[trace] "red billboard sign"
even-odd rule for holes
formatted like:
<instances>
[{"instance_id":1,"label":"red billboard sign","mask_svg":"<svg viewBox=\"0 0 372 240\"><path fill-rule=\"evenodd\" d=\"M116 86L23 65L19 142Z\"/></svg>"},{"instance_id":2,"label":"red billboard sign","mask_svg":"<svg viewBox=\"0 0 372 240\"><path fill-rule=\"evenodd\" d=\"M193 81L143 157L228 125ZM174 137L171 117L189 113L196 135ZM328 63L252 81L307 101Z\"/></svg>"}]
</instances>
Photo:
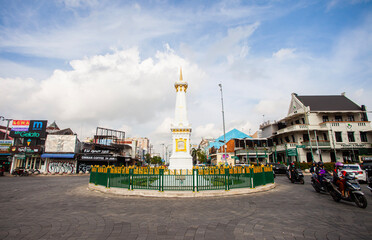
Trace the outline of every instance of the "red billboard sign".
<instances>
[{"instance_id":1,"label":"red billboard sign","mask_svg":"<svg viewBox=\"0 0 372 240\"><path fill-rule=\"evenodd\" d=\"M20 126L18 127L22 126L25 127L30 125L30 120L13 120L12 125L15 126Z\"/></svg>"}]
</instances>

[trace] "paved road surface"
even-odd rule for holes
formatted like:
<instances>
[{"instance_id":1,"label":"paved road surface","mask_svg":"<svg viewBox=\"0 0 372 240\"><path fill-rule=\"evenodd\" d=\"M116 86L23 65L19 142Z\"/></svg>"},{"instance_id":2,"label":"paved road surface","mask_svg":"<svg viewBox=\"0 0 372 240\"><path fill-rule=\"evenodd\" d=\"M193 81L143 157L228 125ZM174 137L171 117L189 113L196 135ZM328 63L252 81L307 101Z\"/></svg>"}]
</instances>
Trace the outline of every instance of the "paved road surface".
<instances>
[{"instance_id":1,"label":"paved road surface","mask_svg":"<svg viewBox=\"0 0 372 240\"><path fill-rule=\"evenodd\" d=\"M219 198L166 199L116 196L93 192L87 190L88 176L74 176L66 177L57 176L53 177L0 177L0 239L372 239L372 194L363 186L370 205L365 209L358 208L355 204L346 202L336 203L326 194L318 194L312 189L307 175L305 185L291 184L285 176L276 177L277 188L268 192L242 196L218 197Z\"/></svg>"}]
</instances>

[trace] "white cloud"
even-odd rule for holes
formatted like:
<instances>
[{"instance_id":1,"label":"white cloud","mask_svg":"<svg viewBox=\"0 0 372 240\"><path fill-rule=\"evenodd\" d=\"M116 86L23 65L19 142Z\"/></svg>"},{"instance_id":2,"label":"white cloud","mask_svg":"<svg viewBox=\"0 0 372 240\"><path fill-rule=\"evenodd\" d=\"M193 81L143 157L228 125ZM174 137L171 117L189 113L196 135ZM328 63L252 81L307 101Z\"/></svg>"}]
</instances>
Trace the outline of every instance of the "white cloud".
<instances>
[{"instance_id":1,"label":"white cloud","mask_svg":"<svg viewBox=\"0 0 372 240\"><path fill-rule=\"evenodd\" d=\"M259 101L259 102L255 107L255 112L260 116L265 116L269 118L273 118L275 116L282 116L286 114L287 113L287 109L289 106L289 102L285 99L264 99ZM265 117L263 117L262 121L271 120L269 119L265 119Z\"/></svg>"},{"instance_id":2,"label":"white cloud","mask_svg":"<svg viewBox=\"0 0 372 240\"><path fill-rule=\"evenodd\" d=\"M217 41L213 46L209 48L208 53L206 60L209 62L217 61L221 58L226 59L226 55L229 60L232 64L234 58L243 58L249 53L249 48L246 43L247 40L259 26L259 21L249 25L236 27L237 28L229 28L226 36Z\"/></svg>"},{"instance_id":3,"label":"white cloud","mask_svg":"<svg viewBox=\"0 0 372 240\"><path fill-rule=\"evenodd\" d=\"M47 79L39 81L30 78L26 79L18 78L0 78L1 89L0 94L4 96L0 104L1 109L16 117L20 112L25 119L45 117L45 119L67 122L75 122L71 128L75 126L78 133L82 124L94 128L99 125L103 127L121 128L126 125L136 129L132 134L147 134L155 130L156 124L143 131L138 130L139 126L148 124L150 122L156 123L155 118L174 110L175 92L173 83L177 80L180 66L184 67L184 76L202 81L199 76L203 75L197 66L170 52L158 52L154 58L140 59L138 50L133 48L104 55L99 55L81 60L71 60L72 71L57 70ZM158 133L169 132L169 127L165 127Z\"/></svg>"},{"instance_id":4,"label":"white cloud","mask_svg":"<svg viewBox=\"0 0 372 240\"><path fill-rule=\"evenodd\" d=\"M29 29L15 28L0 28L0 48L6 49L13 52L45 58L72 59L77 59L83 56L92 56L103 52L107 52L111 47L124 48L135 46L158 37L177 32L182 29L183 23L175 21L168 21L164 13L157 13L157 9L145 11L133 11L132 7L126 8L114 6L106 6L102 4L95 7L94 0L90 5L90 1L72 1L67 1L68 6L80 6L83 4L88 5L94 8L82 16L75 14L73 19L69 19L49 28L42 27L43 22L37 22L35 18L26 19L38 27L37 31L33 31ZM19 18L24 17L20 14Z\"/></svg>"},{"instance_id":5,"label":"white cloud","mask_svg":"<svg viewBox=\"0 0 372 240\"><path fill-rule=\"evenodd\" d=\"M222 1L210 7L195 10L191 8L181 9L169 7L149 9L147 5L131 4L127 6L119 5L112 7L91 5L92 9L83 16L77 14L73 20L69 19L50 28L46 28L39 22L35 32L15 27L0 28L0 49L25 55L66 59L70 62L71 70L56 70L49 75L36 69L19 64L15 65L8 62L0 62L0 93L3 97L0 103L0 109L8 116L27 119L33 118L55 120L62 127L70 127L80 135L92 136L96 126L125 130L129 135L149 137L153 144L171 142L170 123L174 115L175 93L173 84L178 78L179 66L183 68L184 79L189 83L187 97L190 122L193 126L192 143L199 143L202 137L217 137L222 135L221 99L218 84L223 83L225 111L226 130L236 129L254 133L263 120L278 120L286 115L292 91L301 95L319 94L337 94L346 91L355 102L371 108L372 44L372 18L367 16L365 22L349 29L344 28L342 35L333 35L331 52L311 53L311 46L304 50L301 44L295 42L286 43L266 52L261 49L255 49L258 41L265 41L272 36L265 33L265 25L268 21L311 3L300 3L287 8L275 6L275 1L267 5L246 6ZM79 11L84 1L65 1L75 11ZM107 49L114 49L109 54Z\"/></svg>"},{"instance_id":6,"label":"white cloud","mask_svg":"<svg viewBox=\"0 0 372 240\"><path fill-rule=\"evenodd\" d=\"M62 0L63 4L67 7L73 7L71 8L81 7L90 6L94 6L98 4L97 0Z\"/></svg>"},{"instance_id":7,"label":"white cloud","mask_svg":"<svg viewBox=\"0 0 372 240\"><path fill-rule=\"evenodd\" d=\"M294 52L296 49L283 48L278 51L274 53L273 52L273 57L277 58L281 60L283 59L294 58L295 56Z\"/></svg>"},{"instance_id":8,"label":"white cloud","mask_svg":"<svg viewBox=\"0 0 372 240\"><path fill-rule=\"evenodd\" d=\"M215 138L219 137L219 133L221 132L221 127L217 127L214 123L208 123L204 125L200 125L195 128L192 133L193 139L195 139L195 143L200 143L200 140L203 138Z\"/></svg>"},{"instance_id":9,"label":"white cloud","mask_svg":"<svg viewBox=\"0 0 372 240\"><path fill-rule=\"evenodd\" d=\"M33 67L25 66L25 65L10 61L4 60L0 60L0 76L3 78L18 78L16 77L23 78L27 78L31 76L36 79L41 79L46 78L50 75L52 71L50 71L43 69Z\"/></svg>"}]
</instances>

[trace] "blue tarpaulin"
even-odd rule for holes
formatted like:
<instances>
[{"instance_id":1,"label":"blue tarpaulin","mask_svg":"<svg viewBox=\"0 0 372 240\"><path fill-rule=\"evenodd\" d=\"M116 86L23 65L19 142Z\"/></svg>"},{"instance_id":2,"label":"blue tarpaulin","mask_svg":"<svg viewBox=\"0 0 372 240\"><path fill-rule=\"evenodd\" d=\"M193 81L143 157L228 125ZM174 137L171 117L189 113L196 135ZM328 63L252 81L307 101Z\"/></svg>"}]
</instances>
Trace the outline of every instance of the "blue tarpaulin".
<instances>
[{"instance_id":1,"label":"blue tarpaulin","mask_svg":"<svg viewBox=\"0 0 372 240\"><path fill-rule=\"evenodd\" d=\"M75 154L51 154L45 153L41 155L41 158L71 158L69 159L74 158Z\"/></svg>"}]
</instances>

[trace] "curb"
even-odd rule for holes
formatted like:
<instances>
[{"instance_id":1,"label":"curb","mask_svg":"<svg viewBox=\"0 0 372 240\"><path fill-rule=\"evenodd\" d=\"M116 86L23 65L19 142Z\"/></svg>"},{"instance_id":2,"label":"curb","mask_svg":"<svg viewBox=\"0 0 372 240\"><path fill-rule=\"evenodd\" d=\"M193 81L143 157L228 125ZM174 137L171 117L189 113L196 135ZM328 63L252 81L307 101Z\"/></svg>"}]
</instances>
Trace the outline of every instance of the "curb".
<instances>
[{"instance_id":1,"label":"curb","mask_svg":"<svg viewBox=\"0 0 372 240\"><path fill-rule=\"evenodd\" d=\"M8 175L0 176L3 177L8 177L13 178L20 177L24 178L31 177L67 177L84 176L89 176L89 174L61 174L63 175L57 174L53 175L51 174L43 175L45 174L40 174L34 175L36 174L31 174L27 176L19 176L7 174Z\"/></svg>"},{"instance_id":2,"label":"curb","mask_svg":"<svg viewBox=\"0 0 372 240\"><path fill-rule=\"evenodd\" d=\"M213 190L196 192L186 191L170 191L160 192L156 190L140 190L142 189L135 190L131 190L120 188L110 187L112 188L107 188L103 186L100 186L89 183L88 186L88 190L101 192L102 193L125 196L153 197L168 198L186 198L209 197L217 197L226 196L243 195L255 193L268 191L276 187L275 183L265 185L254 188L253 189L249 188L233 189L228 191L220 190Z\"/></svg>"}]
</instances>

